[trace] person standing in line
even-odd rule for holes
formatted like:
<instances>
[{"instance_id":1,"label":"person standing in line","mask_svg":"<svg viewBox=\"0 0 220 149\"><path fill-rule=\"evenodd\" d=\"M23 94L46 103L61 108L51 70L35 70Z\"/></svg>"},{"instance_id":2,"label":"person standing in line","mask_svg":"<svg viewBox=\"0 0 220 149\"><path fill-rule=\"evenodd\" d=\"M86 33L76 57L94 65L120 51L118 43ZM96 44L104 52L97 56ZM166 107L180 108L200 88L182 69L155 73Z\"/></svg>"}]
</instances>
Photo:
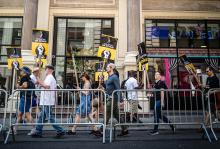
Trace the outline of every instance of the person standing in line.
<instances>
[{"instance_id":1,"label":"person standing in line","mask_svg":"<svg viewBox=\"0 0 220 149\"><path fill-rule=\"evenodd\" d=\"M206 95L207 98L208 96L207 94L210 89L218 88L220 87L219 83L219 79L218 78L215 74L213 69L211 67L207 67L206 70L206 72L208 76L206 82L205 90L204 91ZM216 109L218 108L216 104L218 104L220 101L220 99L217 99L217 94L211 94L210 97L210 102L211 114L213 114L215 118L218 118L216 119L220 120L220 115L218 111L220 109ZM208 125L209 123L209 118L210 116L208 112L206 112L205 124ZM205 107L206 105L206 110L208 110L208 104L206 99L205 102L206 100Z\"/></svg>"},{"instance_id":2,"label":"person standing in line","mask_svg":"<svg viewBox=\"0 0 220 149\"><path fill-rule=\"evenodd\" d=\"M155 91L154 94L155 98L154 96L155 101L154 112L154 123L156 123L156 125L154 125L154 129L150 132L150 135L155 135L159 134L158 129L159 124L159 120L161 119L166 123L171 123L170 119L169 121L168 118L164 115L162 115L162 113L161 109L165 106L165 102L164 100L165 96L165 92L162 90L166 89L167 89L167 87L164 81L161 81L161 76L160 72L157 71L155 74L155 83L153 88L157 90L161 90L162 91ZM171 128L174 134L175 131L175 129L174 125L170 125Z\"/></svg>"},{"instance_id":3,"label":"person standing in line","mask_svg":"<svg viewBox=\"0 0 220 149\"><path fill-rule=\"evenodd\" d=\"M30 92L28 91L20 91L20 97L19 110L17 118L17 123L23 122L22 121L22 117L24 113L26 118L27 118L27 122L31 123L32 121L31 115L29 109L30 111L31 105L31 99L32 97ZM30 78L31 70L26 66L24 66L24 67L20 69L20 74L21 78L19 83L17 85L17 89L30 89L30 83L31 79ZM17 134L17 127L14 127L14 134Z\"/></svg>"},{"instance_id":4,"label":"person standing in line","mask_svg":"<svg viewBox=\"0 0 220 149\"><path fill-rule=\"evenodd\" d=\"M80 123L80 120L82 116L86 116L89 120L91 122L93 122L92 111L92 105L91 101L92 96L91 91L87 91L90 89L91 89L91 85L90 78L88 74L83 74L81 77L82 80L84 84L83 83L83 87L84 91L80 91L80 105L77 106L75 121L75 123ZM72 128L72 130L68 131L68 134L71 135L75 135L76 133L76 129L77 125L74 125ZM101 134L99 131L97 131L95 126L93 126L93 131L90 133L97 136ZM80 89L78 86L77 89Z\"/></svg>"},{"instance_id":5,"label":"person standing in line","mask_svg":"<svg viewBox=\"0 0 220 149\"><path fill-rule=\"evenodd\" d=\"M56 92L54 91L41 91L40 102L40 112L38 118L38 122L37 120L38 125L36 126L35 131L30 135L33 137L42 137L43 128L43 124L41 123L44 123L46 119L52 124L53 128L57 131L57 135L54 137L58 139L65 135L65 133L64 129L56 124L54 124L52 123L56 123L53 112L52 108L54 107L55 103L56 96ZM42 81L38 79L37 80L40 86L45 89L52 89L50 90L56 89L57 84L55 79L53 75L54 69L55 68L51 65L47 65L46 68L46 77L44 81Z\"/></svg>"},{"instance_id":6,"label":"person standing in line","mask_svg":"<svg viewBox=\"0 0 220 149\"><path fill-rule=\"evenodd\" d=\"M105 82L106 86L106 93L108 97L108 99L106 107L106 123L108 123L108 122L111 117L111 104L113 99L114 99L113 106L113 117L115 117L119 123L120 120L119 119L119 111L118 102L120 99L120 95L119 93L115 93L113 96L115 97L112 97L112 95L113 91L121 89L120 88L120 81L118 76L114 73L115 65L116 64L110 63L107 66L108 80ZM122 130L120 134L117 135L120 136L124 136L128 134L129 134L127 127L128 126L121 126ZM121 122L123 121L122 119Z\"/></svg>"},{"instance_id":7,"label":"person standing in line","mask_svg":"<svg viewBox=\"0 0 220 149\"><path fill-rule=\"evenodd\" d=\"M35 91L32 97L32 101L31 108L35 108L35 112L36 118L34 119L37 119L37 117L39 110L39 106L38 108L39 103L40 91ZM37 67L35 68L34 68L31 75L30 76L31 81L32 81L35 87L35 89L40 89L39 83L38 83L37 79L39 78L40 72L39 68ZM31 130L28 134L29 135L31 135L35 130L35 128Z\"/></svg>"},{"instance_id":8,"label":"person standing in line","mask_svg":"<svg viewBox=\"0 0 220 149\"><path fill-rule=\"evenodd\" d=\"M138 119L138 103L139 105L138 99L138 95L137 91L127 91L127 98L130 104L130 108L131 118L132 118L131 121L134 122L138 122L142 123L143 122ZM140 89L140 88L137 81L134 77L135 77L135 71L130 71L129 74L129 79L125 82L125 86L127 90L129 90Z\"/></svg>"}]
</instances>

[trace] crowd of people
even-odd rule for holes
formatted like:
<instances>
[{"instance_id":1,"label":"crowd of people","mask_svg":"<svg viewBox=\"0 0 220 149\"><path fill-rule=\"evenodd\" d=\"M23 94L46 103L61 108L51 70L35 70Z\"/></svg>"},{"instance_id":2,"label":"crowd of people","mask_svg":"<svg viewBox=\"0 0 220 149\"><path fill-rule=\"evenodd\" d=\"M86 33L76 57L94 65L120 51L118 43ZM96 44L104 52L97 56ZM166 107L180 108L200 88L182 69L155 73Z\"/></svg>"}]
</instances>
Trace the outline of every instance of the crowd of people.
<instances>
[{"instance_id":1,"label":"crowd of people","mask_svg":"<svg viewBox=\"0 0 220 149\"><path fill-rule=\"evenodd\" d=\"M77 125L75 125L66 132L62 127L57 124L54 117L53 110L52 110L56 103L56 91L21 91L20 96L19 111L17 117L17 123L23 122L21 121L24 114L28 123L34 123L30 113L30 107L38 107L35 112L38 114L37 123L28 134L33 137L42 137L43 129L43 124L46 120L50 122L57 133L56 138L60 138L66 134L71 135L75 135L76 131ZM107 124L111 116L111 110L113 110L113 117L118 121L123 123L126 119L121 119L119 112L119 106L118 101L123 100L119 92L113 92L122 88L120 85L119 75L115 67L115 64L111 63L107 65L108 79L104 82L99 83L104 85L103 89L104 89L107 96L106 103L106 120ZM29 67L24 66L24 67L20 69L20 79L17 85L17 89L46 89L55 90L57 87L56 79L53 75L54 71L54 67L51 65L46 65L45 72L46 76L43 82L40 78L40 72L39 68L34 68L32 73ZM167 88L166 82L161 79L161 74L158 70L155 74L155 82L153 88L160 91L155 91L154 120L154 129L150 133L150 135L155 135L159 134L158 127L159 121L162 120L166 123L170 124L171 131L175 133L175 127L169 119L164 115L163 116L161 110L165 105L165 94L164 92ZM86 115L88 119L91 123L95 122L92 107L92 101L93 99L90 91L88 90L92 88L90 78L88 74L84 74L80 77L83 83L82 91L80 93L80 104L76 107L75 123L80 123L82 114ZM143 123L138 117L138 109L142 108L139 104L138 99L138 95L136 91L131 91L134 90L143 88L143 85L139 85L137 80L135 77L135 71L129 71L129 77L123 83L123 88L127 90L126 95L127 99L130 104L130 113L132 116L132 122ZM208 76L206 86L200 86L204 88L206 94L210 88L219 88L219 80L214 73L213 69L209 67L205 70ZM124 125L121 125L121 133L117 136L124 136L129 134L128 126ZM97 136L102 136L100 128L93 126L91 133ZM215 104L212 99L211 102L212 112L215 113L216 108L212 106ZM14 127L14 133L17 133L16 129L18 128ZM41 97L38 102L37 97ZM77 86L76 89L82 89ZM216 117L220 118L216 114ZM209 116L207 112L207 117Z\"/></svg>"}]
</instances>

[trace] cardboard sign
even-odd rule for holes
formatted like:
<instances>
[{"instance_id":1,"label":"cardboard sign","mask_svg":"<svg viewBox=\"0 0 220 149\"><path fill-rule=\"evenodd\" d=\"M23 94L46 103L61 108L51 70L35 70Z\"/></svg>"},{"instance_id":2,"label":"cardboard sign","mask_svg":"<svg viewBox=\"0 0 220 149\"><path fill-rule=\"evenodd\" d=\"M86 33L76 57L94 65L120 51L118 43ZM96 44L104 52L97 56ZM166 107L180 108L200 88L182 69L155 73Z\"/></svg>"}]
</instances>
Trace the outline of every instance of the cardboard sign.
<instances>
[{"instance_id":1,"label":"cardboard sign","mask_svg":"<svg viewBox=\"0 0 220 149\"><path fill-rule=\"evenodd\" d=\"M39 62L39 59L41 59L42 65L46 66L45 65L46 59L49 52L49 47L48 43L49 39L49 32L45 30L37 29L33 29L32 36L32 55L36 56L35 57L36 64L37 63Z\"/></svg>"},{"instance_id":2,"label":"cardboard sign","mask_svg":"<svg viewBox=\"0 0 220 149\"><path fill-rule=\"evenodd\" d=\"M101 38L101 43L98 50L97 56L100 57L101 57L108 60L108 59L113 60L115 60L116 56L117 39L118 38L115 38L111 36L106 35L102 35Z\"/></svg>"},{"instance_id":3,"label":"cardboard sign","mask_svg":"<svg viewBox=\"0 0 220 149\"><path fill-rule=\"evenodd\" d=\"M36 61L36 66L41 68L45 68L45 67L47 64L47 59L41 59L37 58Z\"/></svg>"},{"instance_id":4,"label":"cardboard sign","mask_svg":"<svg viewBox=\"0 0 220 149\"><path fill-rule=\"evenodd\" d=\"M198 84L201 84L200 80L197 74L196 70L194 66L186 55L184 55L180 56L181 63L182 62L189 73L190 74L192 74L195 78Z\"/></svg>"},{"instance_id":5,"label":"cardboard sign","mask_svg":"<svg viewBox=\"0 0 220 149\"><path fill-rule=\"evenodd\" d=\"M95 67L95 71L98 72L102 72L103 66L103 62L96 62ZM107 68L108 63L105 63L104 70L105 72L106 70L106 66Z\"/></svg>"},{"instance_id":6,"label":"cardboard sign","mask_svg":"<svg viewBox=\"0 0 220 149\"><path fill-rule=\"evenodd\" d=\"M108 76L108 74L106 70L107 64L109 63L105 63L105 65L103 70L103 65L104 63L102 62L97 62L95 65L95 81L99 81L99 77L101 77L102 73L102 69L103 71L104 80L107 80Z\"/></svg>"},{"instance_id":7,"label":"cardboard sign","mask_svg":"<svg viewBox=\"0 0 220 149\"><path fill-rule=\"evenodd\" d=\"M7 52L7 56L8 60L7 58L8 64L8 69L14 69L18 70L22 67L23 67L22 61L21 48L19 47L8 47L6 48Z\"/></svg>"},{"instance_id":8,"label":"cardboard sign","mask_svg":"<svg viewBox=\"0 0 220 149\"><path fill-rule=\"evenodd\" d=\"M95 72L95 81L99 81L102 76L102 72ZM105 82L108 78L108 73L107 72L103 72L104 80Z\"/></svg>"},{"instance_id":9,"label":"cardboard sign","mask_svg":"<svg viewBox=\"0 0 220 149\"><path fill-rule=\"evenodd\" d=\"M195 74L196 76L196 70L194 66L186 55L184 55L180 56L181 63L182 62L189 73L194 75Z\"/></svg>"},{"instance_id":10,"label":"cardboard sign","mask_svg":"<svg viewBox=\"0 0 220 149\"><path fill-rule=\"evenodd\" d=\"M139 53L137 57L136 57L138 64L138 70L141 71L145 70L148 71L148 55L146 51L146 48L144 42L143 42L139 44L138 45L138 49Z\"/></svg>"}]
</instances>

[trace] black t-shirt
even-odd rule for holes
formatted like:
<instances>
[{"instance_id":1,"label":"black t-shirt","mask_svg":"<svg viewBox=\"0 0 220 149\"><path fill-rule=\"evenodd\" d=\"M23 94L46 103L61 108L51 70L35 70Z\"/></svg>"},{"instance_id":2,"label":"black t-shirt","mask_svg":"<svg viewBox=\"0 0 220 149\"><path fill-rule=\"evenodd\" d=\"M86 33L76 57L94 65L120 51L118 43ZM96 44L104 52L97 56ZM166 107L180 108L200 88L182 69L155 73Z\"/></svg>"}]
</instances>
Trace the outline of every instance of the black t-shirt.
<instances>
[{"instance_id":1,"label":"black t-shirt","mask_svg":"<svg viewBox=\"0 0 220 149\"><path fill-rule=\"evenodd\" d=\"M158 90L159 89L167 89L167 87L164 81L158 80L160 81L155 82L154 87L154 89ZM154 93L156 101L157 100L161 100L161 91L156 91Z\"/></svg>"},{"instance_id":2,"label":"black t-shirt","mask_svg":"<svg viewBox=\"0 0 220 149\"><path fill-rule=\"evenodd\" d=\"M208 87L211 88L219 88L219 80L217 76L215 75L211 77L209 77L207 78L206 85L210 86Z\"/></svg>"},{"instance_id":3,"label":"black t-shirt","mask_svg":"<svg viewBox=\"0 0 220 149\"><path fill-rule=\"evenodd\" d=\"M26 82L28 86L27 87L26 89L30 88L29 87L29 85L30 77L26 75L24 76L20 79L20 83L19 84L20 86L24 83ZM26 95L27 98L28 96L27 91L25 94L25 91L21 91L20 94L21 97Z\"/></svg>"},{"instance_id":4,"label":"black t-shirt","mask_svg":"<svg viewBox=\"0 0 220 149\"><path fill-rule=\"evenodd\" d=\"M23 83L27 82L27 84L30 80L30 77L26 75L24 76L20 79L20 84L19 82L20 87Z\"/></svg>"}]
</instances>

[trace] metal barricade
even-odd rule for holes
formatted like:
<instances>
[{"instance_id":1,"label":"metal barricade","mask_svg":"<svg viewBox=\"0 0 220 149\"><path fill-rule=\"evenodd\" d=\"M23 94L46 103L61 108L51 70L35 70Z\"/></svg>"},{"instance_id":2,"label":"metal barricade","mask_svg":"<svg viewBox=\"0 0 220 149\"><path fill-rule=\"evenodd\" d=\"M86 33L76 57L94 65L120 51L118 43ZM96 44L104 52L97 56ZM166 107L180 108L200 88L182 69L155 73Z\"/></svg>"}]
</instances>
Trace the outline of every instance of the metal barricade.
<instances>
[{"instance_id":1,"label":"metal barricade","mask_svg":"<svg viewBox=\"0 0 220 149\"><path fill-rule=\"evenodd\" d=\"M217 89L210 89L207 94L206 97L206 103L207 107L206 110L207 114L206 112L205 124L208 126L210 126L212 133L216 141L218 140L218 136L217 138L215 131L214 133L214 126L219 125L220 123L220 88L215 88Z\"/></svg>"},{"instance_id":2,"label":"metal barricade","mask_svg":"<svg viewBox=\"0 0 220 149\"><path fill-rule=\"evenodd\" d=\"M2 121L0 123L0 132L1 132L3 128L4 130L6 123L6 108L4 107L7 107L7 103L8 95L7 91L6 91L2 89L0 89L0 99L2 104L3 102L4 108Z\"/></svg>"},{"instance_id":3,"label":"metal barricade","mask_svg":"<svg viewBox=\"0 0 220 149\"><path fill-rule=\"evenodd\" d=\"M197 125L203 128L205 134L211 143L211 139L204 123L205 115L205 110L203 93L201 90L179 89L172 89L160 90L151 89L147 90L117 90L112 93L112 99L107 99L107 112L110 106L111 112L110 117L107 115L106 121L111 117L110 126L110 142L112 142L112 138L115 137L115 130L116 126L121 126L123 131L129 127L134 126L140 128L136 126L154 125L156 129L160 125L169 125L174 132L176 125L187 126L187 128L192 128ZM157 99L163 94L164 102L162 103L161 99ZM117 122L113 122L113 118L117 118ZM159 122L160 119L163 122Z\"/></svg>"},{"instance_id":4,"label":"metal barricade","mask_svg":"<svg viewBox=\"0 0 220 149\"><path fill-rule=\"evenodd\" d=\"M37 127L38 128L42 128L42 126L46 126L51 125L56 127L58 125L71 127L70 130L74 127L79 126L83 127L86 126L91 126L93 130L97 130L98 126L102 127L102 142L105 143L105 124L106 96L104 90L92 89L85 90L83 89L53 89L45 90L36 89L32 90L15 90L13 94L13 98L10 100L14 100L17 102L12 102L10 113L10 128L5 139L5 143L7 143L11 132L13 140L15 142L15 134L18 129L25 126L25 130L29 129L31 130L30 126L36 130L34 131L38 131ZM16 119L13 118L13 113L16 113ZM26 114L21 117L21 113L25 113ZM12 108L15 107L16 111ZM15 106L12 104L16 104Z\"/></svg>"}]
</instances>

